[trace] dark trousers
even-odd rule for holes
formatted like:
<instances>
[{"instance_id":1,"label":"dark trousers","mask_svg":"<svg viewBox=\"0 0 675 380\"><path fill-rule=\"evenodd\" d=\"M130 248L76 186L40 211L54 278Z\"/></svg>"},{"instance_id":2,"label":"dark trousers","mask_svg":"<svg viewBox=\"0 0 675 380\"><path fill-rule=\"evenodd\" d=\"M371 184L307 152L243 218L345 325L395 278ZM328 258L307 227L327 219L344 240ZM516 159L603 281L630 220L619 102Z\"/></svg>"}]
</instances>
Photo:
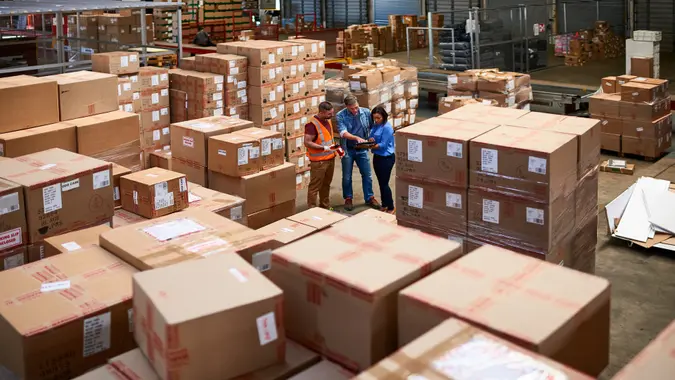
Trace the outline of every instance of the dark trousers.
<instances>
[{"instance_id":1,"label":"dark trousers","mask_svg":"<svg viewBox=\"0 0 675 380\"><path fill-rule=\"evenodd\" d=\"M382 206L389 210L394 210L394 204L392 191L389 185L389 182L393 167L395 163L395 155L393 154L388 156L384 156L374 155L373 160L373 165L380 189L381 192Z\"/></svg>"}]
</instances>

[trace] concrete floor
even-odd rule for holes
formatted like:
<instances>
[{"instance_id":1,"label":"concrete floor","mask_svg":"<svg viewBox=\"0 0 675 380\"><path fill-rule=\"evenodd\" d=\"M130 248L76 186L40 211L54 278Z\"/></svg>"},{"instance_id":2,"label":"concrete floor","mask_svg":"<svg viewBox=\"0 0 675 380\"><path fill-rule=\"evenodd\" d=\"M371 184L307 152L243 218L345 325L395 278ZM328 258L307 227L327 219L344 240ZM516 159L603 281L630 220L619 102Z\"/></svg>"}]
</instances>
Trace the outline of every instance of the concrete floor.
<instances>
[{"instance_id":1,"label":"concrete floor","mask_svg":"<svg viewBox=\"0 0 675 380\"><path fill-rule=\"evenodd\" d=\"M650 176L675 182L675 151L654 163L632 160L628 162L636 165L635 175L600 173L598 214L599 214L596 274L610 280L612 284L612 308L610 364L599 379L609 379L627 363L675 318L675 253L655 250L647 251L638 247L632 248L621 242L610 240L606 232L607 228L604 206L626 189L641 176ZM342 207L341 185L342 171L338 162L331 188L331 199L336 211L347 213ZM352 214L365 210L360 176L357 168L354 168L353 180L355 209ZM297 197L298 212L306 209L306 191L300 191ZM436 111L428 107L418 111L418 117L432 117ZM374 177L374 191L379 200L379 189ZM394 190L395 169L389 184ZM603 155L603 160L611 158Z\"/></svg>"}]
</instances>

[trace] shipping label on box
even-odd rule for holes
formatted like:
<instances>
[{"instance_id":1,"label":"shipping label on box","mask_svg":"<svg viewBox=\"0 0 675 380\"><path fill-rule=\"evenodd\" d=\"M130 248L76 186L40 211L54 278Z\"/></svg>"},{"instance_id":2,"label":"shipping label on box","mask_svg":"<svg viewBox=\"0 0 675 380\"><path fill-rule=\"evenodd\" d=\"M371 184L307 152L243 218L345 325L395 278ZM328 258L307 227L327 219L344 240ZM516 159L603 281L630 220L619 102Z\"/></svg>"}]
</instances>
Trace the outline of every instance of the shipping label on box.
<instances>
[{"instance_id":1,"label":"shipping label on box","mask_svg":"<svg viewBox=\"0 0 675 380\"><path fill-rule=\"evenodd\" d=\"M122 208L147 218L157 218L183 209L188 207L188 194L186 175L159 168L152 168L120 177L120 187L122 203Z\"/></svg>"},{"instance_id":2,"label":"shipping label on box","mask_svg":"<svg viewBox=\"0 0 675 380\"><path fill-rule=\"evenodd\" d=\"M258 139L242 135L228 134L209 137L208 146L208 169L227 175L237 177L245 176L259 172L262 166L261 151L261 145Z\"/></svg>"}]
</instances>

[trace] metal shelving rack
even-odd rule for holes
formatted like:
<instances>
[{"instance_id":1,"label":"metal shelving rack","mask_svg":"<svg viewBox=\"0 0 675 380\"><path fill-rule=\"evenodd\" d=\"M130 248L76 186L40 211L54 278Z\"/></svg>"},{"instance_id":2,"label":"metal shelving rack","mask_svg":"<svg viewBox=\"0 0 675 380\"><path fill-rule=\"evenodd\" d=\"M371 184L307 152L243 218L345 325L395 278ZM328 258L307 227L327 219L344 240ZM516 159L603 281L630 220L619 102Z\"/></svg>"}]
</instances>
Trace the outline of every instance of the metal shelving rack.
<instances>
[{"instance_id":1,"label":"metal shelving rack","mask_svg":"<svg viewBox=\"0 0 675 380\"><path fill-rule=\"evenodd\" d=\"M17 16L40 15L54 15L55 36L48 35L55 41L57 63L17 67L4 69L0 69L0 74L7 74L27 72L38 70L56 70L63 73L70 68L84 69L91 64L91 60L75 60L76 54L66 51L64 31L64 15L77 14L78 28L76 39L79 39L79 17L81 13L91 11L149 9L175 9L180 20L182 2L154 2L107 0L69 0L61 3L55 0L14 0L14 1L0 1L0 18ZM142 51L141 56L142 62L149 56L156 55L145 50L149 46L146 33L144 31L141 35L141 45ZM182 39L178 38L177 43L177 51L178 59L182 58ZM146 31L146 17L140 17L141 30ZM16 43L16 41L4 41L0 38L0 50L5 45ZM45 32L45 20L42 16L42 31ZM182 32L179 22L178 30L179 36ZM47 38L47 34L44 34L38 38Z\"/></svg>"}]
</instances>

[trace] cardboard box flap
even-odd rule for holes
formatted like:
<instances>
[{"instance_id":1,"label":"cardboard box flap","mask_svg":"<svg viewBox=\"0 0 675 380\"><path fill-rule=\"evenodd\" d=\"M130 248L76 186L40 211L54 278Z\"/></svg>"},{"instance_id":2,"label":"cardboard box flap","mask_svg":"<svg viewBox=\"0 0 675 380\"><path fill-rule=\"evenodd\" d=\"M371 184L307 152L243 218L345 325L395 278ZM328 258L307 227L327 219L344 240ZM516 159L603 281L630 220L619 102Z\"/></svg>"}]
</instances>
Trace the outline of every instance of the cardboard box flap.
<instances>
[{"instance_id":1,"label":"cardboard box flap","mask_svg":"<svg viewBox=\"0 0 675 380\"><path fill-rule=\"evenodd\" d=\"M10 324L21 334L25 336L35 335L110 306L132 297L131 276L137 271L108 252L98 247L93 247L66 255L59 255L4 272L0 272L0 297L3 301L0 305L0 316Z\"/></svg>"},{"instance_id":2,"label":"cardboard box flap","mask_svg":"<svg viewBox=\"0 0 675 380\"><path fill-rule=\"evenodd\" d=\"M0 140L7 141L15 140L24 138L29 136L33 136L55 131L60 131L65 129L74 128L77 126L77 120L69 120L71 121L66 121L42 126L33 128L0 134Z\"/></svg>"},{"instance_id":3,"label":"cardboard box flap","mask_svg":"<svg viewBox=\"0 0 675 380\"><path fill-rule=\"evenodd\" d=\"M157 167L153 167L142 171L129 174L123 177L131 181L148 185L153 185L160 182L169 181L182 178L185 176L184 174L171 171L161 168Z\"/></svg>"},{"instance_id":4,"label":"cardboard box flap","mask_svg":"<svg viewBox=\"0 0 675 380\"><path fill-rule=\"evenodd\" d=\"M554 152L564 145L575 139L575 136L565 134L546 132L548 131L534 131L521 128L506 126L502 126L477 137L473 141L476 143L501 146L528 151L540 152L549 154Z\"/></svg>"},{"instance_id":5,"label":"cardboard box flap","mask_svg":"<svg viewBox=\"0 0 675 380\"><path fill-rule=\"evenodd\" d=\"M282 296L282 291L238 255L218 255L204 260L191 261L150 271L141 272L134 275L134 287L139 287L145 294L160 295L152 298L153 304L169 325L175 325L227 310L231 310L272 298ZM175 281L179 277L183 281ZM253 327L255 321L251 321Z\"/></svg>"},{"instance_id":6,"label":"cardboard box flap","mask_svg":"<svg viewBox=\"0 0 675 380\"><path fill-rule=\"evenodd\" d=\"M118 371L129 379L132 380L160 380L160 377L156 373L140 349L137 348L109 360L109 365L113 366Z\"/></svg>"},{"instance_id":7,"label":"cardboard box flap","mask_svg":"<svg viewBox=\"0 0 675 380\"><path fill-rule=\"evenodd\" d=\"M492 123L497 123L502 124L510 120L516 119L528 113L530 111L510 108L496 107L486 107L481 104L470 104L439 116L440 118L447 119L474 121L479 118L481 122Z\"/></svg>"},{"instance_id":8,"label":"cardboard box flap","mask_svg":"<svg viewBox=\"0 0 675 380\"><path fill-rule=\"evenodd\" d=\"M468 141L477 137L499 126L496 124L486 124L479 122L461 120L457 121L437 118L432 118L414 124L401 131L407 135L413 135L445 138L460 141Z\"/></svg>"},{"instance_id":9,"label":"cardboard box flap","mask_svg":"<svg viewBox=\"0 0 675 380\"><path fill-rule=\"evenodd\" d=\"M0 78L0 89L9 88L15 88L18 86L29 86L37 84L50 83L56 82L54 76L44 77L37 77L25 75L17 75L13 76L4 78Z\"/></svg>"},{"instance_id":10,"label":"cardboard box flap","mask_svg":"<svg viewBox=\"0 0 675 380\"><path fill-rule=\"evenodd\" d=\"M111 230L111 227L107 224L104 224L97 226L59 235L45 239L45 243L46 243L55 247L62 252L71 252L91 247L92 246L97 246L99 241L99 237L101 233Z\"/></svg>"},{"instance_id":11,"label":"cardboard box flap","mask_svg":"<svg viewBox=\"0 0 675 380\"><path fill-rule=\"evenodd\" d=\"M461 250L461 244L455 242L439 238L414 230L373 220L363 219L348 223L341 223L278 249L273 252L272 265L285 265L300 271L307 271L341 287L349 288L357 294L365 294L371 296L386 294L400 287L400 281L408 283L414 278L427 274L430 266L434 267L441 261L448 262L449 256L459 257ZM371 268L380 268L376 272ZM322 253L318 256L317 249ZM423 246L425 250L418 250Z\"/></svg>"},{"instance_id":12,"label":"cardboard box flap","mask_svg":"<svg viewBox=\"0 0 675 380\"><path fill-rule=\"evenodd\" d=\"M203 133L208 133L216 131L229 131L253 126L252 122L233 117L221 116L216 116L212 117L208 117L177 123L171 124L184 129L188 129Z\"/></svg>"},{"instance_id":13,"label":"cardboard box flap","mask_svg":"<svg viewBox=\"0 0 675 380\"><path fill-rule=\"evenodd\" d=\"M553 339L560 326L568 326L570 330L579 325L610 298L610 283L605 279L589 275L497 247L485 245L403 290L401 294L446 311L459 318L471 320L490 330L514 335L519 339L534 346L563 344ZM522 324L523 305L527 305L528 323ZM451 297L442 289L462 289L461 293L453 293Z\"/></svg>"},{"instance_id":14,"label":"cardboard box flap","mask_svg":"<svg viewBox=\"0 0 675 380\"><path fill-rule=\"evenodd\" d=\"M305 237L317 231L317 229L304 224L286 219L281 219L256 230L259 232L269 234L275 238L278 241L284 244L287 244Z\"/></svg>"},{"instance_id":15,"label":"cardboard box flap","mask_svg":"<svg viewBox=\"0 0 675 380\"><path fill-rule=\"evenodd\" d=\"M319 230L330 226L336 223L348 218L348 216L332 211L317 207L315 207L291 216L286 219L303 224Z\"/></svg>"},{"instance_id":16,"label":"cardboard box flap","mask_svg":"<svg viewBox=\"0 0 675 380\"><path fill-rule=\"evenodd\" d=\"M0 165L0 177L7 179L27 187L32 187L63 179L65 177L74 176L86 173L103 171L111 169L111 164L107 162L74 153L57 148L47 150L19 157L9 162L3 161Z\"/></svg>"},{"instance_id":17,"label":"cardboard box flap","mask_svg":"<svg viewBox=\"0 0 675 380\"><path fill-rule=\"evenodd\" d=\"M189 192L188 197L191 208L198 207L203 204L215 205L217 204L223 207L227 207L233 205L242 204L246 201L244 199L233 195L223 193L199 186L192 187L188 185Z\"/></svg>"},{"instance_id":18,"label":"cardboard box flap","mask_svg":"<svg viewBox=\"0 0 675 380\"><path fill-rule=\"evenodd\" d=\"M71 84L95 80L113 78L117 78L117 76L112 74L102 73L87 71L79 71L70 73L60 74L49 76L51 78L57 81L60 86Z\"/></svg>"}]
</instances>

